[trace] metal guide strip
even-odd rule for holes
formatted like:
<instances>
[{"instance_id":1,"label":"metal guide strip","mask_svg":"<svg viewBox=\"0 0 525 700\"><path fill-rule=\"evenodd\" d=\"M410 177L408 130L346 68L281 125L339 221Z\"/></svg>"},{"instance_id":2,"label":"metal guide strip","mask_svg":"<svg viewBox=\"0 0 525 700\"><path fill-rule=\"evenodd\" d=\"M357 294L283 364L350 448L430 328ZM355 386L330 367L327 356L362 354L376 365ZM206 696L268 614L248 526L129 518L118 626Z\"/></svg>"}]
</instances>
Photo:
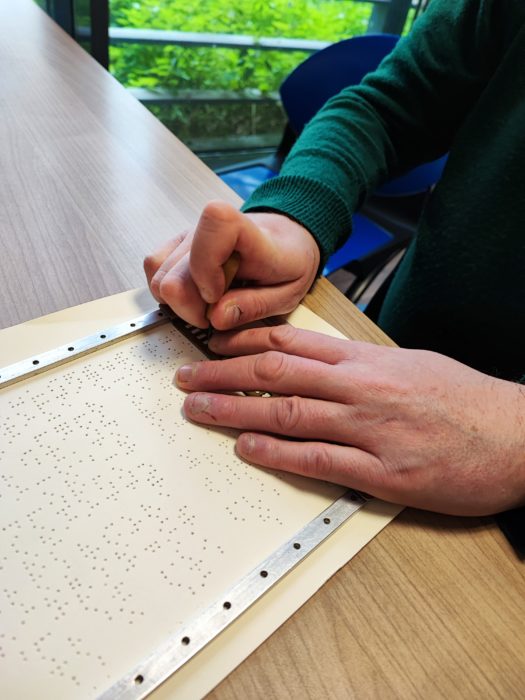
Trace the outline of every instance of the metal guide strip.
<instances>
[{"instance_id":1,"label":"metal guide strip","mask_svg":"<svg viewBox=\"0 0 525 700\"><path fill-rule=\"evenodd\" d=\"M31 377L70 361L104 348L141 332L152 328L168 321L205 355L212 360L220 358L208 348L208 330L194 327L176 315L168 306L163 306L138 317L91 335L75 340L68 344L25 359L19 362L0 368L0 389ZM275 325L283 321L278 318L258 322L262 325Z\"/></svg>"},{"instance_id":2,"label":"metal guide strip","mask_svg":"<svg viewBox=\"0 0 525 700\"><path fill-rule=\"evenodd\" d=\"M158 649L100 696L97 700L140 700L146 697L165 680L179 669L232 623L306 557L367 502L367 498L362 494L349 490L303 528L292 538L275 551L256 568L235 584L218 600L186 623Z\"/></svg>"},{"instance_id":3,"label":"metal guide strip","mask_svg":"<svg viewBox=\"0 0 525 700\"><path fill-rule=\"evenodd\" d=\"M170 320L171 316L169 310L157 309L144 315L89 336L84 337L71 342L71 343L37 355L0 369L0 388L4 387L27 378L31 377L69 361L109 346L126 338Z\"/></svg>"},{"instance_id":4,"label":"metal guide strip","mask_svg":"<svg viewBox=\"0 0 525 700\"><path fill-rule=\"evenodd\" d=\"M0 369L0 389L22 380L29 378L67 362L104 348L122 340L166 322L171 321L175 327L205 354L209 356L214 356L207 348L207 331L195 328L178 317L167 307L163 306L141 316L88 336L75 340L68 344L28 358Z\"/></svg>"}]
</instances>

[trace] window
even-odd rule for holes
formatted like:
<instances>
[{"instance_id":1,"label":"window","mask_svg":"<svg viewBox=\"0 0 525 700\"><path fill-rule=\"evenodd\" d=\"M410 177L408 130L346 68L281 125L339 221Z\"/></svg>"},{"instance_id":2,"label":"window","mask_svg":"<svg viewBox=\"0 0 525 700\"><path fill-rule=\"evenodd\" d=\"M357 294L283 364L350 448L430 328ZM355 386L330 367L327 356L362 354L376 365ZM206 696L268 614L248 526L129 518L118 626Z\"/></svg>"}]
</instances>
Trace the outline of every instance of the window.
<instances>
[{"instance_id":1,"label":"window","mask_svg":"<svg viewBox=\"0 0 525 700\"><path fill-rule=\"evenodd\" d=\"M278 87L289 72L312 52L335 40L369 32L401 33L427 3L422 0L205 0L100 0L38 0L40 4L104 65L182 140L213 167L272 151L281 138L285 119L278 100Z\"/></svg>"}]
</instances>

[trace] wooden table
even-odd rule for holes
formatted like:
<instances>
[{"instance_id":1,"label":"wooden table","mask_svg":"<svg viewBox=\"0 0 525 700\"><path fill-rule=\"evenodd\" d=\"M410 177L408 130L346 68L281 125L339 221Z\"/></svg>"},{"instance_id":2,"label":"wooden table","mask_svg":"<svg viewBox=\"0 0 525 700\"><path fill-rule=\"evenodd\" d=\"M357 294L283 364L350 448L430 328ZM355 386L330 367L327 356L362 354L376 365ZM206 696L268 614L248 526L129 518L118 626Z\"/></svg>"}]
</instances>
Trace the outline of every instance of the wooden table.
<instances>
[{"instance_id":1,"label":"wooden table","mask_svg":"<svg viewBox=\"0 0 525 700\"><path fill-rule=\"evenodd\" d=\"M215 196L237 203L236 196L29 0L0 0L0 233L3 247L0 259L0 328L76 304L143 285L143 256L179 230L194 223L204 203ZM525 696L525 566L519 562L491 519L464 519L406 510L210 695L214 700L285 697L520 698ZM307 301L308 305L351 336L380 342L385 337L326 282L321 282Z\"/></svg>"}]
</instances>

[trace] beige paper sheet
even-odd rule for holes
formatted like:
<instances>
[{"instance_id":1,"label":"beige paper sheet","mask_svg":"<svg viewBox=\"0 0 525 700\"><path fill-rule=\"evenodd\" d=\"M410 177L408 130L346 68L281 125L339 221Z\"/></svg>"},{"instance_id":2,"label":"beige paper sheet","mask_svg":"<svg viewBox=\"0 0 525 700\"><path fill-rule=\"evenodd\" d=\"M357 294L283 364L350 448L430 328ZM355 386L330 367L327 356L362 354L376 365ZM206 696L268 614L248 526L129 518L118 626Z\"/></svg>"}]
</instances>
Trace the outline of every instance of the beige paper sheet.
<instances>
[{"instance_id":1,"label":"beige paper sheet","mask_svg":"<svg viewBox=\"0 0 525 700\"><path fill-rule=\"evenodd\" d=\"M111 685L154 650L189 617L218 598L234 581L243 576L342 493L342 488L247 466L235 456L233 431L214 431L185 422L180 413L183 394L170 383L176 366L201 354L167 324L0 392L0 590L0 690L3 697L40 697L45 686L47 698L93 697ZM203 696L237 665L399 512L398 507L374 501L361 511L216 640L154 693L157 698L194 698ZM147 292L136 291L86 304L0 332L0 367L150 311L155 305ZM339 334L302 306L289 320L296 325Z\"/></svg>"}]
</instances>

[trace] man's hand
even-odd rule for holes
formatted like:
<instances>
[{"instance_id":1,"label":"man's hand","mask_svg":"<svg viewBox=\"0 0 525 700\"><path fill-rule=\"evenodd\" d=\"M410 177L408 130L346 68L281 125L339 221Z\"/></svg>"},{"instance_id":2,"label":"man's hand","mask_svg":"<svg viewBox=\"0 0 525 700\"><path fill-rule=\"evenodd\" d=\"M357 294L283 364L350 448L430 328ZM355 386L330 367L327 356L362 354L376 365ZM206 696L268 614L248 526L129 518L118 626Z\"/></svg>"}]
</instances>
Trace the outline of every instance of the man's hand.
<instances>
[{"instance_id":1,"label":"man's hand","mask_svg":"<svg viewBox=\"0 0 525 700\"><path fill-rule=\"evenodd\" d=\"M206 313L209 304L214 304L210 319L215 328L225 330L273 315L290 312L298 305L314 281L320 258L318 246L307 229L283 215L268 213L243 214L225 202L215 201L208 204L203 211L195 231L187 231L170 241L160 250L146 258L144 265L151 291L159 302L168 304L177 314L193 325L205 328L209 323ZM245 283L244 287L231 289L225 293L225 282L222 266L234 250L240 254L240 264L236 279Z\"/></svg>"},{"instance_id":2,"label":"man's hand","mask_svg":"<svg viewBox=\"0 0 525 700\"><path fill-rule=\"evenodd\" d=\"M244 356L213 362L202 362L180 368L176 376L179 387L191 392L184 404L186 416L196 422L242 429L236 445L239 455L252 463L343 484L393 502L450 514L473 515L490 514L525 503L525 397L522 386L487 376L442 355L426 351L398 349L338 339L284 326L214 335L210 346L219 354ZM279 393L280 397L256 398L205 392L233 392L241 390L262 390Z\"/></svg>"}]
</instances>

